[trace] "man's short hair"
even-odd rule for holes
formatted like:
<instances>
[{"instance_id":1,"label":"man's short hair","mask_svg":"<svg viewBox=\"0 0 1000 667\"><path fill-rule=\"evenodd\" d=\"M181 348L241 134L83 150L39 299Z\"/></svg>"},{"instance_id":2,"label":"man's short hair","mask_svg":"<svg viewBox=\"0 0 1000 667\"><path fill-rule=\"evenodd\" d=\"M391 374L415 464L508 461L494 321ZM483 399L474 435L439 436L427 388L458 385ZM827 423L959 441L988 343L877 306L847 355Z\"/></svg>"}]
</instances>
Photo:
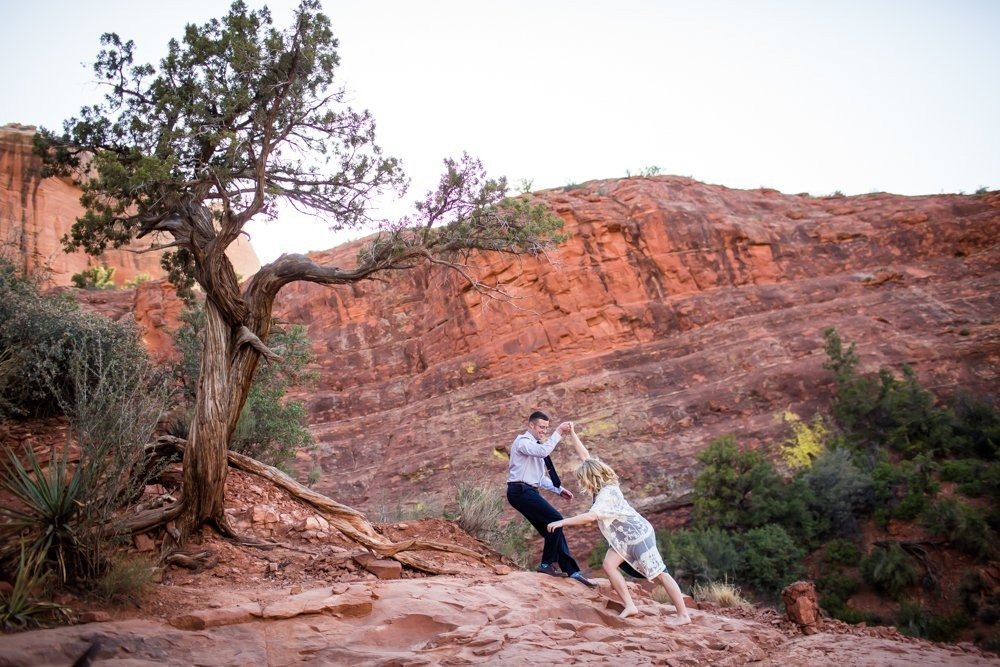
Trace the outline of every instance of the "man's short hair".
<instances>
[{"instance_id":1,"label":"man's short hair","mask_svg":"<svg viewBox=\"0 0 1000 667\"><path fill-rule=\"evenodd\" d=\"M529 417L529 423L532 423L538 420L550 421L550 419L544 412L538 411L533 411Z\"/></svg>"}]
</instances>

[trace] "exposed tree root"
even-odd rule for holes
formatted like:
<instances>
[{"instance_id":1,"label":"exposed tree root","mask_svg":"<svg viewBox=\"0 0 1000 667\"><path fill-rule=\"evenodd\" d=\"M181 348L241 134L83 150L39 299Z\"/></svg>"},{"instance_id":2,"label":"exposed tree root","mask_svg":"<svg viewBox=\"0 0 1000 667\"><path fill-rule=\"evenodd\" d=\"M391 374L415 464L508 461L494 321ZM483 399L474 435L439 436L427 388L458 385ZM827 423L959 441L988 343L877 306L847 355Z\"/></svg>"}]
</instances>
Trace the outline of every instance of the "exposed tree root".
<instances>
[{"instance_id":1,"label":"exposed tree root","mask_svg":"<svg viewBox=\"0 0 1000 667\"><path fill-rule=\"evenodd\" d=\"M435 565L407 551L428 550L459 554L476 560L500 573L486 557L463 547L421 540L411 540L395 543L378 533L364 515L354 509L335 501L300 484L278 469L237 453L230 451L228 460L231 466L249 473L261 476L287 491L296 498L308 504L321 513L331 525L349 538L382 556L393 558L404 564L419 570L434 574L458 574L462 572Z\"/></svg>"},{"instance_id":2,"label":"exposed tree root","mask_svg":"<svg viewBox=\"0 0 1000 667\"><path fill-rule=\"evenodd\" d=\"M316 510L335 528L345 536L380 556L389 557L415 569L433 574L461 574L461 571L438 566L410 552L424 550L452 553L475 559L498 573L506 573L506 568L498 568L486 557L463 547L422 540L409 540L394 543L379 533L361 512L335 501L300 484L278 469L246 456L230 451L228 455L229 466L266 479ZM135 534L169 522L181 514L183 499L173 504L140 513L127 520L125 528ZM152 457L183 453L187 441L171 436L163 436L147 446L147 451ZM224 517L215 527L219 533L241 544L264 548L273 548L281 544L238 535ZM178 558L177 564L187 567L179 552L171 552L164 559Z\"/></svg>"},{"instance_id":3,"label":"exposed tree root","mask_svg":"<svg viewBox=\"0 0 1000 667\"><path fill-rule=\"evenodd\" d=\"M168 554L162 559L165 563L190 569L195 572L200 572L205 569L210 569L219 563L219 556L212 550L202 550L189 552L179 551L175 551Z\"/></svg>"}]
</instances>

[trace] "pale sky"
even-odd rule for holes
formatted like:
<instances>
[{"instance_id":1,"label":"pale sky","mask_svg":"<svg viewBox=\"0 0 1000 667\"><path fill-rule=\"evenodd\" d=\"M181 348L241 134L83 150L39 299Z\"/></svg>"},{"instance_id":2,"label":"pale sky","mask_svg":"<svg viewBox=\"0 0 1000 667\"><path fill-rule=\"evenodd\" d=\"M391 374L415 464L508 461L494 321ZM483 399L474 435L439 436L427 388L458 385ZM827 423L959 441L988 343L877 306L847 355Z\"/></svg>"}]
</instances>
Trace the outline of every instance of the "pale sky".
<instances>
[{"instance_id":1,"label":"pale sky","mask_svg":"<svg viewBox=\"0 0 1000 667\"><path fill-rule=\"evenodd\" d=\"M385 153L401 158L413 182L404 202L409 205L435 183L443 158L467 152L480 158L491 175L506 175L513 187L527 180L535 190L635 173L648 168L735 188L771 187L787 193L854 194L881 191L910 195L1000 189L1000 1L994 0L759 0L491 0L326 0L323 5L341 45L341 81L351 93L353 107L371 109ZM169 37L181 37L183 25L225 15L230 3L223 0L0 0L0 23L6 27L0 45L0 124L16 122L53 128L101 96L90 71L103 31L136 41L140 61L158 63ZM327 249L341 242L320 224L289 215L251 228L253 245L265 263L283 252ZM269 1L277 27L287 27L295 0ZM389 216L404 209L383 202L380 209Z\"/></svg>"}]
</instances>

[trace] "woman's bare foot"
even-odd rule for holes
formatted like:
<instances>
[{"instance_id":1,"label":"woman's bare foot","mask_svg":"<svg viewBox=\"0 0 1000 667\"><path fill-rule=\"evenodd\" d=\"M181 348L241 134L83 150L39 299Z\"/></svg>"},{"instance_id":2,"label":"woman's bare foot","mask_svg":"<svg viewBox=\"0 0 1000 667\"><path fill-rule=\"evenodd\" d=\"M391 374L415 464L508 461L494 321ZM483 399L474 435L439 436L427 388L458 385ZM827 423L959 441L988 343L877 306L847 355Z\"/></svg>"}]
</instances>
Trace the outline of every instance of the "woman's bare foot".
<instances>
[{"instance_id":1,"label":"woman's bare foot","mask_svg":"<svg viewBox=\"0 0 1000 667\"><path fill-rule=\"evenodd\" d=\"M625 618L629 617L638 613L638 609L633 605L629 606L626 606L623 610L619 615L620 618Z\"/></svg>"},{"instance_id":2,"label":"woman's bare foot","mask_svg":"<svg viewBox=\"0 0 1000 667\"><path fill-rule=\"evenodd\" d=\"M686 614L680 615L670 618L667 622L668 625L675 626L679 626L688 624L692 622L692 620L690 616Z\"/></svg>"}]
</instances>

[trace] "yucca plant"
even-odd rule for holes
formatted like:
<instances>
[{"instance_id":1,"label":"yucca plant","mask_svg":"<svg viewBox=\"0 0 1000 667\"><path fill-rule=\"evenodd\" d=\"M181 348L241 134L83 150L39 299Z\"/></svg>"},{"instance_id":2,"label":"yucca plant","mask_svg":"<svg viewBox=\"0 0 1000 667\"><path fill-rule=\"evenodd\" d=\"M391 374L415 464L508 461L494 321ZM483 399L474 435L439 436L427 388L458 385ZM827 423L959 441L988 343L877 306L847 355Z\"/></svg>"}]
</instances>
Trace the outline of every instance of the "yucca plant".
<instances>
[{"instance_id":1,"label":"yucca plant","mask_svg":"<svg viewBox=\"0 0 1000 667\"><path fill-rule=\"evenodd\" d=\"M41 567L54 565L62 582L66 582L69 574L84 555L80 548L76 528L78 516L87 490L84 483L87 475L82 474L79 465L71 472L65 456L54 456L44 469L31 447L25 447L26 466L11 450L7 450L8 461L0 460L4 474L0 482L0 489L14 496L19 502L0 508L0 558L6 562L17 561L16 545L20 536L28 563L36 563Z\"/></svg>"},{"instance_id":2,"label":"yucca plant","mask_svg":"<svg viewBox=\"0 0 1000 667\"><path fill-rule=\"evenodd\" d=\"M54 602L34 600L32 593L40 587L46 575L42 570L37 555L33 561L22 541L19 556L17 574L12 585L12 589L7 593L0 592L0 628L4 631L20 630L31 626L42 625L45 621L60 617L68 618L70 613L67 607Z\"/></svg>"}]
</instances>

